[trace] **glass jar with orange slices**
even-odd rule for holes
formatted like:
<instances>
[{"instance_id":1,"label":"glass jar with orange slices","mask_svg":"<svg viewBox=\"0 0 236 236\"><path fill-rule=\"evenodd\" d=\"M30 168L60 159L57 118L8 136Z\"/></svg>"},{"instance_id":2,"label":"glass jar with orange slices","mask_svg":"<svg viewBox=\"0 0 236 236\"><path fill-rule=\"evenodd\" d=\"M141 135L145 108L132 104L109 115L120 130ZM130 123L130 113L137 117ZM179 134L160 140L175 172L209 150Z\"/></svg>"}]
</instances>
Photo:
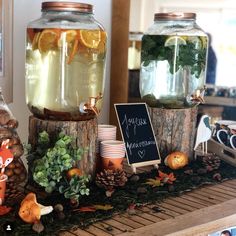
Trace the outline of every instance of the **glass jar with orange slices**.
<instances>
[{"instance_id":1,"label":"glass jar with orange slices","mask_svg":"<svg viewBox=\"0 0 236 236\"><path fill-rule=\"evenodd\" d=\"M93 118L98 115L101 109L104 90L104 83L107 35L103 27L94 18L92 5L83 3L54 1L55 2L42 2L42 15L39 19L28 24L27 31L26 54L26 102L31 112L36 116L43 119L64 120L85 120Z\"/></svg>"},{"instance_id":2,"label":"glass jar with orange slices","mask_svg":"<svg viewBox=\"0 0 236 236\"><path fill-rule=\"evenodd\" d=\"M174 108L183 108L192 107L202 102L203 102L204 88L206 73L206 66L208 46L208 39L207 35L196 23L196 13L155 13L154 24L147 30L142 39L141 61L140 80L140 92L143 100L153 107Z\"/></svg>"}]
</instances>

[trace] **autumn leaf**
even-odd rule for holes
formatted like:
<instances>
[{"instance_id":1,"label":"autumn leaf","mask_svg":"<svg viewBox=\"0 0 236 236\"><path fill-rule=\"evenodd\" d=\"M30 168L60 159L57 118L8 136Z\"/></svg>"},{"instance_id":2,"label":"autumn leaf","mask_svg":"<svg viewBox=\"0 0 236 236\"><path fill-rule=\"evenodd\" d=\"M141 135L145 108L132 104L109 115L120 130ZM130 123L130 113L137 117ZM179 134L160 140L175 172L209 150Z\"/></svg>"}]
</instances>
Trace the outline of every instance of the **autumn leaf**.
<instances>
[{"instance_id":1,"label":"autumn leaf","mask_svg":"<svg viewBox=\"0 0 236 236\"><path fill-rule=\"evenodd\" d=\"M108 204L104 205L94 205L81 207L77 209L72 210L74 211L85 212L95 212L97 210L101 210L105 211L113 209L113 206L112 206Z\"/></svg>"},{"instance_id":2,"label":"autumn leaf","mask_svg":"<svg viewBox=\"0 0 236 236\"><path fill-rule=\"evenodd\" d=\"M149 185L153 187L157 187L161 186L161 182L160 179L157 178L155 179L150 178L149 180L148 178L145 184Z\"/></svg>"},{"instance_id":3,"label":"autumn leaf","mask_svg":"<svg viewBox=\"0 0 236 236\"><path fill-rule=\"evenodd\" d=\"M159 177L156 178L162 183L160 184L166 184L166 183L170 184L174 184L172 183L177 179L175 178L173 173L167 174L159 170L158 172L159 176Z\"/></svg>"},{"instance_id":4,"label":"autumn leaf","mask_svg":"<svg viewBox=\"0 0 236 236\"><path fill-rule=\"evenodd\" d=\"M0 206L0 214L1 216L6 214L10 212L12 208L10 207L4 206Z\"/></svg>"},{"instance_id":5,"label":"autumn leaf","mask_svg":"<svg viewBox=\"0 0 236 236\"><path fill-rule=\"evenodd\" d=\"M86 207L81 207L78 209L74 209L73 211L88 212L95 212L96 210L97 209L93 206L84 206Z\"/></svg>"},{"instance_id":6,"label":"autumn leaf","mask_svg":"<svg viewBox=\"0 0 236 236\"><path fill-rule=\"evenodd\" d=\"M113 209L113 206L109 205L110 204L107 204L103 205L92 205L94 206L96 210L101 210L105 211Z\"/></svg>"}]
</instances>

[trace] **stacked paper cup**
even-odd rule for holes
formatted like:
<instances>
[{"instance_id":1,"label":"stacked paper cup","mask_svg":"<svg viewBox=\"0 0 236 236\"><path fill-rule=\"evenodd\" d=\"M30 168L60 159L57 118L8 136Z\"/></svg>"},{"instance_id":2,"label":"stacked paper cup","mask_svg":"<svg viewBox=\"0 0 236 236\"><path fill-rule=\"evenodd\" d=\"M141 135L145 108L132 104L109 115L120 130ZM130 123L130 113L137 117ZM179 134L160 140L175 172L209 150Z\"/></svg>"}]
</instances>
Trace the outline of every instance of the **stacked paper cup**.
<instances>
[{"instance_id":1,"label":"stacked paper cup","mask_svg":"<svg viewBox=\"0 0 236 236\"><path fill-rule=\"evenodd\" d=\"M107 141L102 141L100 145L100 154L102 158L103 169L111 169L113 170L122 169L122 163L125 156L125 144L123 141L115 140L105 140Z\"/></svg>"},{"instance_id":2,"label":"stacked paper cup","mask_svg":"<svg viewBox=\"0 0 236 236\"><path fill-rule=\"evenodd\" d=\"M123 159L125 156L125 146L124 142L116 140L117 128L116 126L112 125L105 124L102 124L98 125L98 135L97 142L96 151L99 156L99 160L103 166L98 169L111 169L115 170L118 169L122 169L122 163Z\"/></svg>"},{"instance_id":3,"label":"stacked paper cup","mask_svg":"<svg viewBox=\"0 0 236 236\"><path fill-rule=\"evenodd\" d=\"M116 137L117 127L113 125L105 124L99 124L98 127L98 134L96 144L96 153L97 171L99 171L103 169L102 164L102 157L100 155L100 144L102 141L109 140L116 140Z\"/></svg>"},{"instance_id":4,"label":"stacked paper cup","mask_svg":"<svg viewBox=\"0 0 236 236\"><path fill-rule=\"evenodd\" d=\"M101 141L110 140L116 140L117 127L113 125L100 124L99 126L98 124L98 135L96 148L96 152L99 153L100 153L100 143Z\"/></svg>"},{"instance_id":5,"label":"stacked paper cup","mask_svg":"<svg viewBox=\"0 0 236 236\"><path fill-rule=\"evenodd\" d=\"M98 140L102 141L107 140L116 140L116 136L117 128L115 125L111 125L101 124L102 125L98 125Z\"/></svg>"}]
</instances>

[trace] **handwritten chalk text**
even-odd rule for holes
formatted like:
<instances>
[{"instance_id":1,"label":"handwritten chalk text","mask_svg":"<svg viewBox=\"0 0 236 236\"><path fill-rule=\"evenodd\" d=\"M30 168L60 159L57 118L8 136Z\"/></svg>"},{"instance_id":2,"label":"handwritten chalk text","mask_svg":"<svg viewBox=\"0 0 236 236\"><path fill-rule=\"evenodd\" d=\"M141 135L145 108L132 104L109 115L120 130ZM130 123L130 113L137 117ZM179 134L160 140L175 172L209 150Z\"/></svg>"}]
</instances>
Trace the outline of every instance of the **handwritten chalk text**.
<instances>
[{"instance_id":1,"label":"handwritten chalk text","mask_svg":"<svg viewBox=\"0 0 236 236\"><path fill-rule=\"evenodd\" d=\"M135 143L131 143L127 142L126 144L127 150L128 150L130 155L132 155L132 150L135 149L143 148L151 145L156 145L155 141L140 141L142 142Z\"/></svg>"},{"instance_id":2,"label":"handwritten chalk text","mask_svg":"<svg viewBox=\"0 0 236 236\"><path fill-rule=\"evenodd\" d=\"M131 118L127 118L126 114L125 113L124 118L121 124L125 126L125 132L127 137L129 138L130 137L130 133L129 126L132 129L134 137L136 134L136 128L139 126L147 125L147 120L144 118L136 118L138 117Z\"/></svg>"}]
</instances>

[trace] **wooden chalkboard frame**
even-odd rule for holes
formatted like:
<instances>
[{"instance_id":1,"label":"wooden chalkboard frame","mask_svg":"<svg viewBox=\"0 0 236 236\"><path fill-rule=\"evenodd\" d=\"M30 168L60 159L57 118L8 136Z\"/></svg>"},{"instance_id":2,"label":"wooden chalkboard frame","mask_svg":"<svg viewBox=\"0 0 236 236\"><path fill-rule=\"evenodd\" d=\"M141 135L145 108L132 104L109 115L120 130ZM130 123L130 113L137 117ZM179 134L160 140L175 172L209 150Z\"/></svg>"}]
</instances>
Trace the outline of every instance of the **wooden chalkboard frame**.
<instances>
[{"instance_id":1,"label":"wooden chalkboard frame","mask_svg":"<svg viewBox=\"0 0 236 236\"><path fill-rule=\"evenodd\" d=\"M136 172L136 168L139 167L150 165L154 165L155 168L158 168L158 164L161 162L161 158L157 142L154 132L150 117L146 103L115 103L114 106L118 122L122 137L122 138L126 145L125 144L126 150L126 155L128 163L131 166L134 173ZM132 162L131 164L130 157L130 156L127 149L127 140L125 137L124 132L122 128L122 121L121 121L119 112L117 109L118 107L122 107L121 106L131 107L132 106L140 106L144 109L144 113L141 114L147 118L145 121L147 120L148 130L149 134L153 135L151 136L152 146L154 141L155 143L155 149L156 153L155 153L157 158L155 159L146 160L141 162ZM144 140L139 140L142 141ZM141 148L144 149L146 148Z\"/></svg>"}]
</instances>

